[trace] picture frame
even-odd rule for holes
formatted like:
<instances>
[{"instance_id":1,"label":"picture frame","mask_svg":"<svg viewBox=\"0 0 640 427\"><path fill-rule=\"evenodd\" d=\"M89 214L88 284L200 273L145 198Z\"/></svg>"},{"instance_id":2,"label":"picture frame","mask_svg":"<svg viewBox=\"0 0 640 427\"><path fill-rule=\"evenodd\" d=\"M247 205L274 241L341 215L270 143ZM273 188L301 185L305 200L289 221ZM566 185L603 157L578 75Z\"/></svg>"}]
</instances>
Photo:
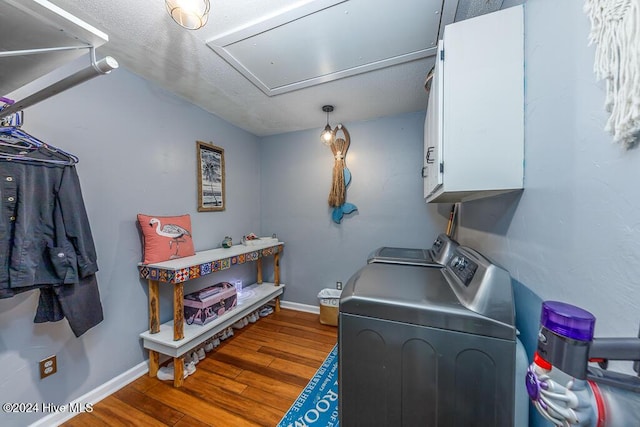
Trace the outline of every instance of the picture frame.
<instances>
[{"instance_id":1,"label":"picture frame","mask_svg":"<svg viewBox=\"0 0 640 427\"><path fill-rule=\"evenodd\" d=\"M224 149L213 144L200 141L196 141L197 161L198 201L198 206L197 210L200 212L215 211L224 211L226 206L225 183L225 170Z\"/></svg>"}]
</instances>

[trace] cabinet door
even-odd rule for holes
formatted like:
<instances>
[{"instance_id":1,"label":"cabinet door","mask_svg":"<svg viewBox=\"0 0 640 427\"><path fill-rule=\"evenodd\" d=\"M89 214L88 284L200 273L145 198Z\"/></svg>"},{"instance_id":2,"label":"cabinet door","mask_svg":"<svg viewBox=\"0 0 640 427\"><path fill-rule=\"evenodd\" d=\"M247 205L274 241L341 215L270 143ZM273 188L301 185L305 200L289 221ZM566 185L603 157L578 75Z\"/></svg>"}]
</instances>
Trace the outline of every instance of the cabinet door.
<instances>
[{"instance_id":1,"label":"cabinet door","mask_svg":"<svg viewBox=\"0 0 640 427\"><path fill-rule=\"evenodd\" d=\"M442 80L444 104L442 117L443 134L445 139L444 168L446 175L444 183L445 191L479 195L483 192L518 188L522 188L523 178L523 124L524 120L523 77L523 14L521 5L447 25L444 31L444 71Z\"/></svg>"},{"instance_id":2,"label":"cabinet door","mask_svg":"<svg viewBox=\"0 0 640 427\"><path fill-rule=\"evenodd\" d=\"M442 119L443 97L442 79L443 63L441 59L441 54L443 47L443 43L441 40L438 45L438 51L436 57L435 72L432 81L428 101L424 132L424 163L423 167L424 185L424 198L437 191L442 186L443 180L443 174L441 169L443 149L443 123Z\"/></svg>"}]
</instances>

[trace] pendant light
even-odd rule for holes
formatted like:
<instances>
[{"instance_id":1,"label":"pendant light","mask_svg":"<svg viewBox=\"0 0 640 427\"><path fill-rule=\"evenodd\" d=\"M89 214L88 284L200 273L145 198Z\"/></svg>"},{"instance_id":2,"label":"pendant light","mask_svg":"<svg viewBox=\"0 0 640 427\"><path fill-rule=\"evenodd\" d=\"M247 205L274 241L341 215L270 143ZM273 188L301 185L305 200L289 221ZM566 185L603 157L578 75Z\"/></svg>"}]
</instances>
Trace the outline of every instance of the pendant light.
<instances>
[{"instance_id":1,"label":"pendant light","mask_svg":"<svg viewBox=\"0 0 640 427\"><path fill-rule=\"evenodd\" d=\"M196 30L202 28L207 22L210 9L210 4L209 0L165 0L166 7L169 14L176 23L185 28L191 30Z\"/></svg>"},{"instance_id":2,"label":"pendant light","mask_svg":"<svg viewBox=\"0 0 640 427\"><path fill-rule=\"evenodd\" d=\"M330 125L329 124L329 113L333 111L334 107L331 105L326 105L322 107L322 111L326 112L327 116L327 122L325 127L321 134L321 138L322 142L326 145L331 145L331 144L333 137L332 129Z\"/></svg>"}]
</instances>

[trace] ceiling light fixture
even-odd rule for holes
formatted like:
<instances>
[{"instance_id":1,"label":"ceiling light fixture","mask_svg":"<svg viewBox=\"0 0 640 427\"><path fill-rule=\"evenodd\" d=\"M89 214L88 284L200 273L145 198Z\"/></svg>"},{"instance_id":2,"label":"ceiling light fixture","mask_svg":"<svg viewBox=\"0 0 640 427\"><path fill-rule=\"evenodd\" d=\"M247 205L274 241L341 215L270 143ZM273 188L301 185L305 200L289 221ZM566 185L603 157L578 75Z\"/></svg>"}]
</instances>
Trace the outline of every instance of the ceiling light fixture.
<instances>
[{"instance_id":1,"label":"ceiling light fixture","mask_svg":"<svg viewBox=\"0 0 640 427\"><path fill-rule=\"evenodd\" d=\"M330 125L329 124L329 113L334 111L334 107L331 105L326 105L322 107L322 111L326 112L327 116L327 122L325 127L321 134L321 138L322 142L326 145L331 145L331 144L333 137L332 129Z\"/></svg>"},{"instance_id":2,"label":"ceiling light fixture","mask_svg":"<svg viewBox=\"0 0 640 427\"><path fill-rule=\"evenodd\" d=\"M165 0L166 7L169 14L177 24L185 28L191 30L196 30L202 28L207 22L210 9L210 0Z\"/></svg>"}]
</instances>

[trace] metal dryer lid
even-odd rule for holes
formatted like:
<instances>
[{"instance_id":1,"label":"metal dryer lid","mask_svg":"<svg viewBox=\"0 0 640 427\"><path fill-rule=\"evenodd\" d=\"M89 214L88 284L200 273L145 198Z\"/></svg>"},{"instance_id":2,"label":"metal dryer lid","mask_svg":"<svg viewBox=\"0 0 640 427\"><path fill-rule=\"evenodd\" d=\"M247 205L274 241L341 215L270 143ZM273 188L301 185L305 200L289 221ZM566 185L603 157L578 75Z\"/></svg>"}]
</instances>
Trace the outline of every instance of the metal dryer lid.
<instances>
[{"instance_id":1,"label":"metal dryer lid","mask_svg":"<svg viewBox=\"0 0 640 427\"><path fill-rule=\"evenodd\" d=\"M515 322L513 298L509 274L504 270L490 263L479 254L458 247L446 268L425 268L413 265L374 263L366 265L354 274L343 289L340 304L340 313L364 316L480 335L515 340Z\"/></svg>"},{"instance_id":2,"label":"metal dryer lid","mask_svg":"<svg viewBox=\"0 0 640 427\"><path fill-rule=\"evenodd\" d=\"M367 263L382 263L395 264L414 265L432 267L441 267L445 265L458 243L445 234L440 234L433 243L431 249L421 249L393 247L381 247L372 252L368 257Z\"/></svg>"},{"instance_id":3,"label":"metal dryer lid","mask_svg":"<svg viewBox=\"0 0 640 427\"><path fill-rule=\"evenodd\" d=\"M411 248L387 247L380 247L368 256L367 263L377 263L400 264L411 265L432 266L441 267L443 266L433 260L428 250L423 249Z\"/></svg>"}]
</instances>

